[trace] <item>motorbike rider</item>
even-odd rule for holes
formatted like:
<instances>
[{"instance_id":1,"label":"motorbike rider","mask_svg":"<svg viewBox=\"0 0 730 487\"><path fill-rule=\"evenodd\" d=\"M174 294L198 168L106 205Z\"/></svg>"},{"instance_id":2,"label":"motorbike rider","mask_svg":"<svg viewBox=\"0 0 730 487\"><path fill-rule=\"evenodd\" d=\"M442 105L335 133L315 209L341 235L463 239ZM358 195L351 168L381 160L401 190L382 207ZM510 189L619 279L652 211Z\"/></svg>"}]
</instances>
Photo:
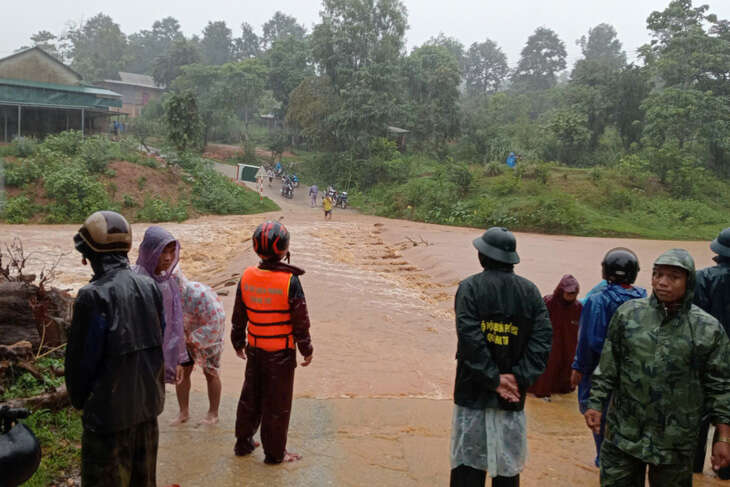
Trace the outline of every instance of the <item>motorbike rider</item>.
<instances>
[{"instance_id":1,"label":"motorbike rider","mask_svg":"<svg viewBox=\"0 0 730 487\"><path fill-rule=\"evenodd\" d=\"M286 450L287 437L292 401L297 347L304 358L302 366L308 366L312 361L313 349L309 332L310 325L306 302L299 278L305 271L282 261L284 257L289 261L289 231L280 222L268 221L256 227L252 239L254 250L261 259L257 267L249 267L244 271L238 286L232 318L231 342L238 356L247 361L244 382L238 406L235 429L236 441L234 451L237 456L248 455L259 445L252 439L260 424L266 463L275 464L299 460L302 456Z\"/></svg>"},{"instance_id":2,"label":"motorbike rider","mask_svg":"<svg viewBox=\"0 0 730 487\"><path fill-rule=\"evenodd\" d=\"M131 270L127 256L132 244L132 228L121 214L110 211L98 211L89 216L74 237L75 248L82 254L82 264L90 263L94 273L90 283L79 291L74 303L72 323L68 339L65 362L65 379L71 403L75 408L83 410L83 432L81 454L81 476L83 485L154 487L156 483L156 464L159 435L157 417L162 411L164 403L164 366L162 346L165 325L162 295L154 281Z\"/></svg>"}]
</instances>

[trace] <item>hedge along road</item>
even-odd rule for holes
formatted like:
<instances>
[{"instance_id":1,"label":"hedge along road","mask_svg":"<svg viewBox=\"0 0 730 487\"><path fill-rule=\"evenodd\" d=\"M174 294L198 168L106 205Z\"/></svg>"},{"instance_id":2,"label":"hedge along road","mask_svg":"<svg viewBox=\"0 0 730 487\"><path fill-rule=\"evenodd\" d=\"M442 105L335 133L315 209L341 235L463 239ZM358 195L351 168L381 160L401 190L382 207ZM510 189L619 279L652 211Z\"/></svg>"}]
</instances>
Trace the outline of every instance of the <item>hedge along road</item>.
<instances>
[{"instance_id":1,"label":"hedge along road","mask_svg":"<svg viewBox=\"0 0 730 487\"><path fill-rule=\"evenodd\" d=\"M265 190L283 209L264 215L207 217L182 223L164 224L182 243L182 268L190 278L225 288L224 305L230 316L236 285L230 285L245 267L257 263L248 239L256 225L266 219L280 219L291 231L292 262L308 271L301 279L310 309L315 355L311 367L297 369L294 403L288 448L305 456L301 462L275 467L265 466L260 448L248 459L233 456L235 410L242 383L244 365L226 341L221 370L223 393L220 424L211 427L198 424L208 408L204 377L200 371L194 372L190 422L174 428L168 425L178 411L173 387L168 386L166 409L160 419L159 485L232 485L446 485L449 472L449 440L456 341L452 311L454 291L459 280L480 270L471 241L482 232L478 229L440 226L361 215L352 210L335 209L332 221L324 222L322 208L309 208L306 187L297 188L294 200L281 199L277 182ZM607 249L617 246L629 246L639 255L642 268L637 283L648 287L652 260L667 248L685 247L694 255L698 267L712 265L708 242L677 242L552 236L518 233L518 248L522 261L515 270L536 283L544 295L551 292L564 272L577 276L584 292L600 280L600 260ZM598 485L598 471L592 465L594 450L592 438L577 410L576 394L555 397L551 403L527 398L529 456L522 485ZM33 255L32 269L51 262L60 251L68 253L59 260L59 285L76 289L89 279L89 270L72 251L71 239L78 226L0 225L3 242L18 236ZM133 261L146 224L135 224ZM694 485L721 485L717 479L697 475Z\"/></svg>"}]
</instances>

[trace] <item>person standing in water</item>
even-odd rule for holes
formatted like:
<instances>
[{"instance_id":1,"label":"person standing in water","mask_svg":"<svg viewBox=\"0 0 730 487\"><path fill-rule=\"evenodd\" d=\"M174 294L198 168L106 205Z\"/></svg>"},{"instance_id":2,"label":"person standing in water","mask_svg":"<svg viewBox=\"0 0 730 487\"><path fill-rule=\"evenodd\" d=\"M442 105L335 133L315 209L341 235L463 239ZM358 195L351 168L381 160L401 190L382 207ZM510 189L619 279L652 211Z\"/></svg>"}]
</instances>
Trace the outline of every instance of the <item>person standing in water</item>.
<instances>
[{"instance_id":1,"label":"person standing in water","mask_svg":"<svg viewBox=\"0 0 730 487\"><path fill-rule=\"evenodd\" d=\"M289 231L279 222L267 221L256 228L252 237L253 248L261 260L257 266L248 267L244 272L238 286L232 319L231 341L238 356L246 361L245 378L237 410L234 453L238 456L249 455L259 444L252 439L260 426L266 464L298 461L302 456L286 449L289 422L291 413L297 347L304 359L301 365L305 367L312 363L313 351L309 329L310 325L306 302L299 277L304 274L304 270L281 261L285 258L289 261Z\"/></svg>"},{"instance_id":2,"label":"person standing in water","mask_svg":"<svg viewBox=\"0 0 730 487\"><path fill-rule=\"evenodd\" d=\"M163 349L165 361L165 383L179 385L183 378L183 369L182 364L190 361L185 345L182 304L179 287L173 276L173 271L179 262L180 244L167 230L158 226L151 226L146 231L139 249L139 253L134 270L140 274L150 277L155 281L163 296L166 327L164 331ZM172 423L177 424L187 421L188 417L181 407L181 413ZM178 400L180 403L180 394L185 391L178 390Z\"/></svg>"},{"instance_id":3,"label":"person standing in water","mask_svg":"<svg viewBox=\"0 0 730 487\"><path fill-rule=\"evenodd\" d=\"M532 282L514 273L513 266L519 262L514 235L505 228L493 227L473 241L483 271L467 278L460 283L455 298L457 345L457 360L451 440L451 467L450 486L455 487L484 487L488 471L493 487L519 487L519 473L524 467L527 451L526 417L524 407L526 390L544 370L551 347L551 326L547 309L537 288Z\"/></svg>"}]
</instances>

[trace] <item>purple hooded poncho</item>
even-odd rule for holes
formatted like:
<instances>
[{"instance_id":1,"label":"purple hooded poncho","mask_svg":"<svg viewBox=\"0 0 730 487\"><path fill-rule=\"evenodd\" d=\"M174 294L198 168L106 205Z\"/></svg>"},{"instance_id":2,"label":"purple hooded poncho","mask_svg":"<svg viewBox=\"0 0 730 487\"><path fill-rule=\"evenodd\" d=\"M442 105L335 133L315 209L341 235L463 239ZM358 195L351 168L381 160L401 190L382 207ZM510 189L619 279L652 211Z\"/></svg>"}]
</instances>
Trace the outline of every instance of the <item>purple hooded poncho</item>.
<instances>
[{"instance_id":1,"label":"purple hooded poncho","mask_svg":"<svg viewBox=\"0 0 730 487\"><path fill-rule=\"evenodd\" d=\"M179 261L180 244L168 231L158 226L151 226L146 231L139 249L139 254L134 270L140 274L153 278L156 282L163 297L164 313L166 324L163 341L163 350L165 366L165 383L175 383L176 366L188 360L183 327L183 315L180 291L177 283L172 274ZM165 247L171 243L176 243L174 260L168 269L160 274L155 273L160 257Z\"/></svg>"}]
</instances>

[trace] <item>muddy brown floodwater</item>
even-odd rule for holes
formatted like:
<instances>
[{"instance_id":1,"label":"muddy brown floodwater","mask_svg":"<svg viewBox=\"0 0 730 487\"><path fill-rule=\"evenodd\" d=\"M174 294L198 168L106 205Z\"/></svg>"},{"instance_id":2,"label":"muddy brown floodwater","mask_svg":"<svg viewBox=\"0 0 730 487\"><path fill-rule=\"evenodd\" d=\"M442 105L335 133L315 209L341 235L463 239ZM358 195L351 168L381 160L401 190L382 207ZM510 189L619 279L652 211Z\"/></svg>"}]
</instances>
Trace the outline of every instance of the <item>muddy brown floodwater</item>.
<instances>
[{"instance_id":1,"label":"muddy brown floodwater","mask_svg":"<svg viewBox=\"0 0 730 487\"><path fill-rule=\"evenodd\" d=\"M448 484L449 438L456 342L453 319L453 296L459 280L480 270L471 241L482 232L476 229L440 226L360 215L351 210L335 210L332 221L324 222L322 209L309 208L305 188L298 188L294 200L282 200L276 186L265 191L283 207L281 211L256 216L208 217L177 224L164 224L182 244L182 268L190 278L212 284L221 284L257 261L248 241L255 226L265 219L280 219L291 231L292 262L308 271L301 279L310 309L315 354L311 367L297 369L289 448L305 455L301 462L275 467L263 465L260 449L247 459L233 456L235 408L242 383L244 364L226 343L222 364L223 397L220 423L214 427L198 424L207 409L204 378L198 370L193 374L192 420L178 428L167 425L178 411L173 389L168 386L167 404L162 416L158 475L159 485L204 486L260 485L345 486L374 485L408 486ZM593 467L594 445L572 394L556 397L549 403L529 397L527 402L529 455L522 486L598 486L598 470ZM600 280L600 260L608 248L627 245L639 255L642 269L637 283L648 287L652 260L669 247L685 247L694 255L698 268L712 264L708 242L679 242L551 236L519 233L517 237L521 260L515 271L537 283L543 295L551 292L564 273L572 273L581 282L583 294ZM72 251L72 237L78 226L0 225L0 242L20 237L31 256L32 271L52 265L59 253L57 284L75 290L89 280L89 270ZM695 485L721 485L707 467L704 475L695 475ZM220 285L229 293L223 299L228 315L232 310L235 286ZM148 225L133 225L135 249Z\"/></svg>"}]
</instances>

